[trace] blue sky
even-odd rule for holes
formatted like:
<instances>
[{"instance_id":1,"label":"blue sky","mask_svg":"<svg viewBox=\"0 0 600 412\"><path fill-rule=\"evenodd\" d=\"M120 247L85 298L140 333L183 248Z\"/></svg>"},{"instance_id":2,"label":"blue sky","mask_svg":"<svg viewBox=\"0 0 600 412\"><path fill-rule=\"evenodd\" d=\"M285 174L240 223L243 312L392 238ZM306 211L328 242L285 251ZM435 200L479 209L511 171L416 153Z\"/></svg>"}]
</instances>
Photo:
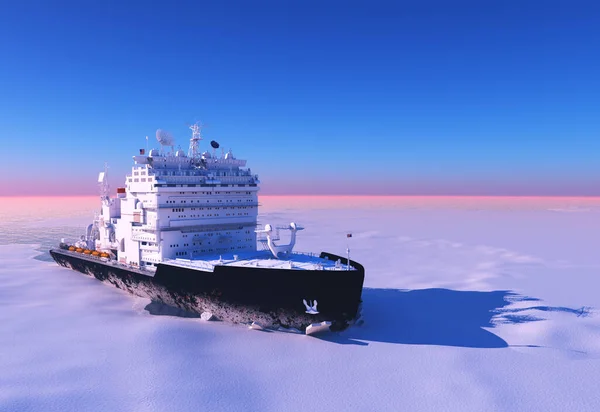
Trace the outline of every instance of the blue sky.
<instances>
[{"instance_id":1,"label":"blue sky","mask_svg":"<svg viewBox=\"0 0 600 412\"><path fill-rule=\"evenodd\" d=\"M158 128L170 130L185 150L189 142L187 123L199 120L206 124L204 135L249 160L249 166L263 178L263 193L307 194L600 195L600 6L596 2L438 1L401 2L281 1L146 2L144 1L39 1L3 2L0 17L0 121L2 146L11 154L0 165L0 194L95 194L96 173L108 161L114 186L122 182L133 155Z\"/></svg>"}]
</instances>

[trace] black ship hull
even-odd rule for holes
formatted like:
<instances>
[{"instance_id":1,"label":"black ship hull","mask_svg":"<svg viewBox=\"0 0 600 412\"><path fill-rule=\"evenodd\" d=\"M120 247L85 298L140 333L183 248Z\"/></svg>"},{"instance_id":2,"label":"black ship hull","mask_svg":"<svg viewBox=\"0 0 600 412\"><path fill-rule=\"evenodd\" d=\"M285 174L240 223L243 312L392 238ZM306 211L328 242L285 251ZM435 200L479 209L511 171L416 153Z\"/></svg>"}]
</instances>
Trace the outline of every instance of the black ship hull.
<instances>
[{"instance_id":1,"label":"black ship hull","mask_svg":"<svg viewBox=\"0 0 600 412\"><path fill-rule=\"evenodd\" d=\"M54 260L60 265L94 277L101 281L140 296L197 314L208 312L223 321L248 324L255 322L266 328L294 328L303 331L310 324L330 320L332 330L344 329L356 318L360 306L364 275L364 267L351 259L350 264L357 270L310 270L268 269L256 267L217 266L210 272L164 264L159 264L154 274L135 268L129 268L116 263L62 249L51 249L50 253ZM307 314L303 301L318 301L318 314ZM321 257L347 264L347 258L323 252Z\"/></svg>"}]
</instances>

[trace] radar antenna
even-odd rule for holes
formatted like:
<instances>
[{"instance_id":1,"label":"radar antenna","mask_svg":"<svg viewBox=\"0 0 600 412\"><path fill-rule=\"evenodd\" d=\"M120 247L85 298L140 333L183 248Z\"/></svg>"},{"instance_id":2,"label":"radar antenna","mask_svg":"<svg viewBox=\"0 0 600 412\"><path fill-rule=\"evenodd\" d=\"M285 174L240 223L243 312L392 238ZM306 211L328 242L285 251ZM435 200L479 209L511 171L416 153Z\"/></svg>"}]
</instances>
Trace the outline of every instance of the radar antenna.
<instances>
[{"instance_id":1,"label":"radar antenna","mask_svg":"<svg viewBox=\"0 0 600 412\"><path fill-rule=\"evenodd\" d=\"M218 142L214 140L213 139L210 143L210 144L213 149L213 157L216 158L216 151L220 146Z\"/></svg>"},{"instance_id":2,"label":"radar antenna","mask_svg":"<svg viewBox=\"0 0 600 412\"><path fill-rule=\"evenodd\" d=\"M104 172L100 172L98 179L99 186L100 190L100 194L101 200L106 201L108 201L110 196L110 187L108 181L108 164L105 162Z\"/></svg>"},{"instance_id":3,"label":"radar antenna","mask_svg":"<svg viewBox=\"0 0 600 412\"><path fill-rule=\"evenodd\" d=\"M161 146L161 152L165 146L171 147L171 151L173 151L174 143L174 138L170 132L161 129L157 129L156 132L156 138Z\"/></svg>"},{"instance_id":4,"label":"radar antenna","mask_svg":"<svg viewBox=\"0 0 600 412\"><path fill-rule=\"evenodd\" d=\"M189 127L192 131L192 137L190 140L190 144L188 152L188 156L194 159L198 158L200 155L199 141L202 140L201 129L203 125L197 122Z\"/></svg>"}]
</instances>

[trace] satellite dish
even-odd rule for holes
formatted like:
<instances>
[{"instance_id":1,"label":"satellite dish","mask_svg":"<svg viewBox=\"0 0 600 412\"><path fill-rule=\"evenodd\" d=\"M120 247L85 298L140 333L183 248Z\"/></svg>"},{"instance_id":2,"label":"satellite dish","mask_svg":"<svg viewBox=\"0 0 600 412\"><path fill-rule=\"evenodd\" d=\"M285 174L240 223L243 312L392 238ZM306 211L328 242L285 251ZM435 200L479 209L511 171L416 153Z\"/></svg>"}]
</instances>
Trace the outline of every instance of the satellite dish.
<instances>
[{"instance_id":1,"label":"satellite dish","mask_svg":"<svg viewBox=\"0 0 600 412\"><path fill-rule=\"evenodd\" d=\"M213 140L210 143L212 147L212 148L216 149L219 148L219 143Z\"/></svg>"},{"instance_id":2,"label":"satellite dish","mask_svg":"<svg viewBox=\"0 0 600 412\"><path fill-rule=\"evenodd\" d=\"M173 146L174 144L174 139L171 133L167 131L161 129L157 129L156 133L156 137L158 141L161 146Z\"/></svg>"}]
</instances>

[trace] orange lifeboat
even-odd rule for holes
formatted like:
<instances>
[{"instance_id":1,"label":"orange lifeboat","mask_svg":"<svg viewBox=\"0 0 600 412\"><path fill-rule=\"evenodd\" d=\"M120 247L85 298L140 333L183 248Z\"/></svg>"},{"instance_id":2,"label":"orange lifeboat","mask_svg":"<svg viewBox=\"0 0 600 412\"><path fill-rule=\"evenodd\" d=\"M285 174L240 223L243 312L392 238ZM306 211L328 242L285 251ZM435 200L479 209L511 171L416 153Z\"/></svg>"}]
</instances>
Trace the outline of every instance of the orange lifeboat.
<instances>
[{"instance_id":1,"label":"orange lifeboat","mask_svg":"<svg viewBox=\"0 0 600 412\"><path fill-rule=\"evenodd\" d=\"M78 248L77 247L76 252L80 253L84 251L83 250L82 248Z\"/></svg>"},{"instance_id":2,"label":"orange lifeboat","mask_svg":"<svg viewBox=\"0 0 600 412\"><path fill-rule=\"evenodd\" d=\"M100 253L100 257L107 258L110 256L108 254L103 252L104 253Z\"/></svg>"},{"instance_id":3,"label":"orange lifeboat","mask_svg":"<svg viewBox=\"0 0 600 412\"><path fill-rule=\"evenodd\" d=\"M73 246L71 246L67 249L70 251L74 251L77 249Z\"/></svg>"},{"instance_id":4,"label":"orange lifeboat","mask_svg":"<svg viewBox=\"0 0 600 412\"><path fill-rule=\"evenodd\" d=\"M92 253L91 250L85 249L83 253L85 254L89 254L88 255Z\"/></svg>"},{"instance_id":5,"label":"orange lifeboat","mask_svg":"<svg viewBox=\"0 0 600 412\"><path fill-rule=\"evenodd\" d=\"M97 251L93 251L91 254L96 257L100 255L101 254Z\"/></svg>"}]
</instances>

